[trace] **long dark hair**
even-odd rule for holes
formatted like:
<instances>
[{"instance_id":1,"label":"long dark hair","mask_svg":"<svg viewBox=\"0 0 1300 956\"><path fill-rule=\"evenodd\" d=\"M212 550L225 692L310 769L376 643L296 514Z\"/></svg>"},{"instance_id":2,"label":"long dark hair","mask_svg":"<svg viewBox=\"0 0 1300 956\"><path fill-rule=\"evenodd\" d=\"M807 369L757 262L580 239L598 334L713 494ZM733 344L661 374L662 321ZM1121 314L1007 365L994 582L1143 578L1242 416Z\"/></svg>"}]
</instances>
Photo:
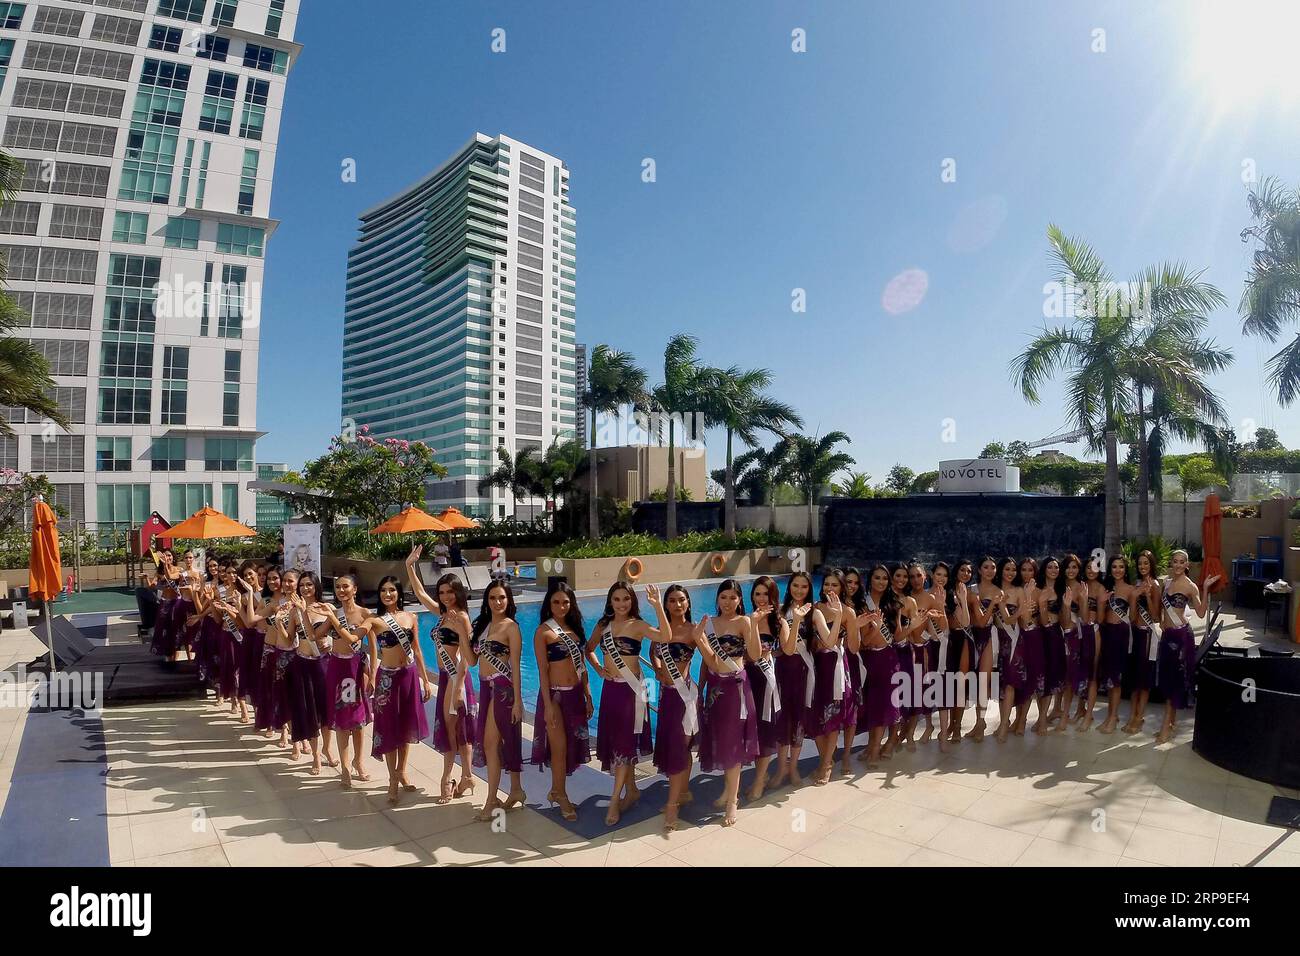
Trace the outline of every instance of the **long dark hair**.
<instances>
[{"instance_id":1,"label":"long dark hair","mask_svg":"<svg viewBox=\"0 0 1300 956\"><path fill-rule=\"evenodd\" d=\"M564 620L558 621L572 632L580 642L585 635L585 628L576 594L567 582L561 581L556 581L548 587L542 603L542 609L539 624L543 624L554 617L551 601L556 592L566 594L570 602L570 609Z\"/></svg>"},{"instance_id":2,"label":"long dark hair","mask_svg":"<svg viewBox=\"0 0 1300 956\"><path fill-rule=\"evenodd\" d=\"M379 581L376 591L376 614L381 617L388 612L383 605L381 593L387 584L392 583L397 589L397 600L395 610L400 611L405 603L405 597L401 579L388 574Z\"/></svg>"},{"instance_id":3,"label":"long dark hair","mask_svg":"<svg viewBox=\"0 0 1300 956\"><path fill-rule=\"evenodd\" d=\"M1053 587L1054 593L1059 597L1063 595L1065 587L1065 580L1064 565L1062 561L1053 555L1046 555L1039 563L1036 582L1040 589L1047 589L1046 571L1049 564L1055 561L1058 565L1058 574Z\"/></svg>"},{"instance_id":4,"label":"long dark hair","mask_svg":"<svg viewBox=\"0 0 1300 956\"><path fill-rule=\"evenodd\" d=\"M751 583L750 598L751 605L757 611L757 605L754 599L754 592L761 586L765 588L769 597L769 605L771 609L767 617L769 632L773 638L778 638L780 631L780 622L781 618L778 608L777 598L779 594L778 586L772 577L763 574Z\"/></svg>"},{"instance_id":5,"label":"long dark hair","mask_svg":"<svg viewBox=\"0 0 1300 956\"><path fill-rule=\"evenodd\" d=\"M1148 560L1150 571L1150 576L1153 580L1159 578L1159 568L1154 554L1149 550L1142 550L1138 555L1134 562L1133 574L1136 580L1141 580L1140 562L1141 558L1145 556Z\"/></svg>"},{"instance_id":6,"label":"long dark hair","mask_svg":"<svg viewBox=\"0 0 1300 956\"><path fill-rule=\"evenodd\" d=\"M300 597L302 585L305 581L310 581L313 586L314 597L316 601L323 601L324 597L322 587L319 579L316 574L310 571L303 571L299 573L295 591Z\"/></svg>"},{"instance_id":7,"label":"long dark hair","mask_svg":"<svg viewBox=\"0 0 1300 956\"><path fill-rule=\"evenodd\" d=\"M736 592L738 599L737 615L744 615L746 612L745 607L744 592L739 582L733 578L727 578L720 583L715 598L715 609L717 606L716 599L720 597L722 593L728 590L732 590Z\"/></svg>"},{"instance_id":8,"label":"long dark hair","mask_svg":"<svg viewBox=\"0 0 1300 956\"><path fill-rule=\"evenodd\" d=\"M446 573L438 578L435 584L434 597L441 605L440 597L442 588L445 584L451 586L457 602L457 610L469 612L469 596L465 585L459 576L453 573ZM576 598L574 602L576 607Z\"/></svg>"},{"instance_id":9,"label":"long dark hair","mask_svg":"<svg viewBox=\"0 0 1300 956\"><path fill-rule=\"evenodd\" d=\"M498 587L504 589L507 598L506 617L512 620L516 619L516 607L512 590L505 582L499 579L493 579L484 590L480 612L473 625L472 638L477 641L487 629L492 619L492 614L489 602L491 592Z\"/></svg>"},{"instance_id":10,"label":"long dark hair","mask_svg":"<svg viewBox=\"0 0 1300 956\"><path fill-rule=\"evenodd\" d=\"M1122 579L1123 583L1131 584L1130 577L1132 569L1129 568L1127 558L1122 554L1116 554L1108 560L1106 575L1102 582L1107 591L1114 591L1118 582L1114 577L1113 572L1113 564L1118 561L1122 562L1124 567L1124 575Z\"/></svg>"},{"instance_id":11,"label":"long dark hair","mask_svg":"<svg viewBox=\"0 0 1300 956\"><path fill-rule=\"evenodd\" d=\"M883 612L886 622L898 608L898 601L892 586L892 573L890 567L883 563L877 563L871 567L866 576L866 591L870 594L871 582L878 570L882 570L886 573L887 582L885 590L879 602L878 609Z\"/></svg>"},{"instance_id":12,"label":"long dark hair","mask_svg":"<svg viewBox=\"0 0 1300 956\"><path fill-rule=\"evenodd\" d=\"M1005 584L1005 569L1008 564L1012 565L1014 572L1013 578L1010 587L1018 586L1022 583L1020 580L1020 566L1018 560L1011 556L1006 556L997 561L997 569L993 583L1000 589L1009 586Z\"/></svg>"},{"instance_id":13,"label":"long dark hair","mask_svg":"<svg viewBox=\"0 0 1300 956\"><path fill-rule=\"evenodd\" d=\"M823 581L820 589L818 598L821 603L826 603L827 598L826 583L833 579L838 581L840 588L838 596L843 602L846 598L846 590L844 578L842 571L837 568L833 568L826 571L823 575Z\"/></svg>"},{"instance_id":14,"label":"long dark hair","mask_svg":"<svg viewBox=\"0 0 1300 956\"><path fill-rule=\"evenodd\" d=\"M793 605L792 584L796 579L801 578L807 582L808 586L808 594L804 600L810 602L813 596L813 582L811 576L806 572L801 571L793 573L788 583L786 596L782 602L780 609L782 616L785 616Z\"/></svg>"},{"instance_id":15,"label":"long dark hair","mask_svg":"<svg viewBox=\"0 0 1300 956\"><path fill-rule=\"evenodd\" d=\"M930 568L931 591L937 586L933 573L942 568L947 573L947 582L942 588L944 595L944 603L945 613L952 615L955 610L956 602L954 591L955 584L953 571L945 561L939 561Z\"/></svg>"},{"instance_id":16,"label":"long dark hair","mask_svg":"<svg viewBox=\"0 0 1300 956\"><path fill-rule=\"evenodd\" d=\"M601 631L612 622L615 614L612 604L612 597L618 590L625 590L631 598L631 605L629 609L628 618L642 620L639 608L639 601L633 587L625 581L615 581L608 590L604 609L596 627L596 631Z\"/></svg>"},{"instance_id":17,"label":"long dark hair","mask_svg":"<svg viewBox=\"0 0 1300 956\"><path fill-rule=\"evenodd\" d=\"M856 577L858 582L858 587L855 593L848 599L853 608L856 615L861 615L865 610L865 597L866 583L860 570L856 567L850 566L844 570L843 575L845 582L845 590L847 595L847 587L849 576L852 575Z\"/></svg>"},{"instance_id":18,"label":"long dark hair","mask_svg":"<svg viewBox=\"0 0 1300 956\"><path fill-rule=\"evenodd\" d=\"M676 592L680 592L685 595L687 604L685 615L685 622L692 622L692 604L689 592L682 584L672 584L663 592L662 599L662 604L666 616L670 613L668 610L668 601L670 596ZM670 618L664 625L668 628L671 637L671 626L672 622Z\"/></svg>"}]
</instances>

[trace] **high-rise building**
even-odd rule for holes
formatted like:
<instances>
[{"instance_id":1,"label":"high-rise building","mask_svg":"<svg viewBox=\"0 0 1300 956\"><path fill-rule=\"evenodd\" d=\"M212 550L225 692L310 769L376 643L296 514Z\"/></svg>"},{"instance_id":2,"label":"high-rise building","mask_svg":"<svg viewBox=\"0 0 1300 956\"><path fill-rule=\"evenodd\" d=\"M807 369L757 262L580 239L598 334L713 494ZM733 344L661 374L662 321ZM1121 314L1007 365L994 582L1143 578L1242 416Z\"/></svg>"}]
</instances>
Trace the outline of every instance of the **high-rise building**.
<instances>
[{"instance_id":1,"label":"high-rise building","mask_svg":"<svg viewBox=\"0 0 1300 956\"><path fill-rule=\"evenodd\" d=\"M264 493L256 493L255 498L256 505L254 526L260 529L275 529L287 522L296 515L293 509L286 501ZM290 471L286 463L268 463L258 462L256 468L257 481L262 482L276 482Z\"/></svg>"},{"instance_id":2,"label":"high-rise building","mask_svg":"<svg viewBox=\"0 0 1300 956\"><path fill-rule=\"evenodd\" d=\"M588 356L586 344L577 343L575 351L575 392L576 422L575 435L580 447L586 448L588 444L589 413L584 405L583 397L587 390L588 374Z\"/></svg>"},{"instance_id":3,"label":"high-rise building","mask_svg":"<svg viewBox=\"0 0 1300 956\"><path fill-rule=\"evenodd\" d=\"M0 2L0 145L23 163L23 181L15 200L0 210L0 248L8 262L7 290L30 319L25 334L51 363L58 403L73 422L71 434L14 409L0 409L19 437L0 445L0 462L49 477L69 514L103 528L137 525L155 510L175 522L207 503L248 523L255 519L254 494L245 487L254 474L260 309L265 253L277 221L270 218L270 195L287 73L302 48L293 41L300 0L45 0L39 3Z\"/></svg>"},{"instance_id":4,"label":"high-rise building","mask_svg":"<svg viewBox=\"0 0 1300 956\"><path fill-rule=\"evenodd\" d=\"M478 481L496 468L498 447L515 454L532 447L540 457L551 444L574 436L576 421L575 301L576 287L575 211L568 203L568 169L560 159L509 137L477 134L444 163L401 193L361 214L360 239L349 253L343 351L342 414L345 426L369 425L372 437L420 440L431 445L448 476L426 489L430 507L453 506L478 517L505 517L511 506L509 491L478 492Z\"/></svg>"}]
</instances>

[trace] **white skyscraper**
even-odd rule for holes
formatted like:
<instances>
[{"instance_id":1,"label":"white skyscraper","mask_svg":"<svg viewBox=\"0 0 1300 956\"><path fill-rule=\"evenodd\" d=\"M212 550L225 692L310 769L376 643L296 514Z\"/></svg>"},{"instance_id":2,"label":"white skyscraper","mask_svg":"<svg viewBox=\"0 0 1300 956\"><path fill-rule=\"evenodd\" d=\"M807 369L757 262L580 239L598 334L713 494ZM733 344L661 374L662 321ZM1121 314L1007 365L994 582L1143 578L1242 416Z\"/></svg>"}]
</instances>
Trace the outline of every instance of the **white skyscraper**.
<instances>
[{"instance_id":1,"label":"white skyscraper","mask_svg":"<svg viewBox=\"0 0 1300 956\"><path fill-rule=\"evenodd\" d=\"M508 491L478 492L477 482L496 468L498 446L516 454L529 447L540 457L553 443L574 437L576 418L576 214L568 201L568 169L559 158L509 137L477 134L448 160L400 194L362 213L360 240L349 253L343 354L342 417L351 426L369 425L372 437L425 441L449 474L428 489L428 504L438 508L450 505L476 516L498 518L510 514L511 500Z\"/></svg>"},{"instance_id":2,"label":"white skyscraper","mask_svg":"<svg viewBox=\"0 0 1300 956\"><path fill-rule=\"evenodd\" d=\"M104 528L139 524L154 510L175 522L207 503L250 524L256 517L254 495L244 486L255 477L256 399L264 258L276 222L268 217L286 75L301 49L294 36L300 0L49 0L39 3L0 3L0 112L3 148L25 164L21 191L0 213L0 250L7 256L9 293L31 318L27 334L51 362L59 403L74 423L70 434L12 409L0 409L19 437L0 441L0 465L49 475L70 514Z\"/></svg>"}]
</instances>

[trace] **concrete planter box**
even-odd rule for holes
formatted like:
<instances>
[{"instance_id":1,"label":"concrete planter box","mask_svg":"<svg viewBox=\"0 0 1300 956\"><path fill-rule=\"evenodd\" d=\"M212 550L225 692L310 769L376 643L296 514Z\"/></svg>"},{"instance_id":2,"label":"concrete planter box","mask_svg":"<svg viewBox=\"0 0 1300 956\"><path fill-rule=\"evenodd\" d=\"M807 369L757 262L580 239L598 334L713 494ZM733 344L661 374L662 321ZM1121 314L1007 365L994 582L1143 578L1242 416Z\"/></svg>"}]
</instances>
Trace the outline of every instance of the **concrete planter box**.
<instances>
[{"instance_id":1,"label":"concrete planter box","mask_svg":"<svg viewBox=\"0 0 1300 956\"><path fill-rule=\"evenodd\" d=\"M127 578L127 567L124 563L112 565L83 565L81 569L81 585L106 583L125 582ZM29 568L0 570L0 580L8 581L11 587L26 586L29 579ZM65 563L62 567L65 582L68 575L74 573L73 565Z\"/></svg>"},{"instance_id":2,"label":"concrete planter box","mask_svg":"<svg viewBox=\"0 0 1300 956\"><path fill-rule=\"evenodd\" d=\"M686 580L716 578L720 581L728 577L763 574L784 575L791 573L790 547L770 549L779 552L779 556L769 557L769 549L738 550L643 556L638 558L643 566L635 584L663 584ZM632 558L625 557L578 559L548 557L538 559L538 581L543 582L550 576L563 576L575 590L606 589L616 581L632 583L627 567ZM802 548L806 555L806 568L813 569L820 561L820 548ZM721 558L722 569L715 571L713 565L715 556Z\"/></svg>"}]
</instances>

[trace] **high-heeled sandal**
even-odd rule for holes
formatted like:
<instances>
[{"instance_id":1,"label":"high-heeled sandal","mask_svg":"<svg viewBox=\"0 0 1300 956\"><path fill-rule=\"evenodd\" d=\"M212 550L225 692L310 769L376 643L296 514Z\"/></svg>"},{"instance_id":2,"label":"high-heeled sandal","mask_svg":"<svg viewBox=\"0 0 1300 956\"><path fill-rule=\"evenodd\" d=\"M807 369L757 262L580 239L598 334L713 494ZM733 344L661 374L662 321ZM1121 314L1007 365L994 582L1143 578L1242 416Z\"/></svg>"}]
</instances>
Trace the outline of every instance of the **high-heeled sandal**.
<instances>
[{"instance_id":1,"label":"high-heeled sandal","mask_svg":"<svg viewBox=\"0 0 1300 956\"><path fill-rule=\"evenodd\" d=\"M617 824L620 819L620 813L618 801L611 799L610 804L605 819L605 823L607 827L611 827Z\"/></svg>"},{"instance_id":2,"label":"high-heeled sandal","mask_svg":"<svg viewBox=\"0 0 1300 956\"><path fill-rule=\"evenodd\" d=\"M548 802L553 806L558 806L562 818L571 822L576 821L577 817L577 813L576 808L566 794L558 794L553 790L548 792L547 797Z\"/></svg>"},{"instance_id":3,"label":"high-heeled sandal","mask_svg":"<svg viewBox=\"0 0 1300 956\"><path fill-rule=\"evenodd\" d=\"M475 778L472 776L467 776L458 781L453 795L458 798L474 792L475 786Z\"/></svg>"},{"instance_id":4,"label":"high-heeled sandal","mask_svg":"<svg viewBox=\"0 0 1300 956\"><path fill-rule=\"evenodd\" d=\"M494 812L496 808L496 804L495 800L489 800L480 811L476 815L476 819L480 822L492 822L494 818Z\"/></svg>"},{"instance_id":5,"label":"high-heeled sandal","mask_svg":"<svg viewBox=\"0 0 1300 956\"><path fill-rule=\"evenodd\" d=\"M515 808L524 806L527 796L526 792L522 791L512 791L508 795L506 801L502 804L503 810L509 811Z\"/></svg>"},{"instance_id":6,"label":"high-heeled sandal","mask_svg":"<svg viewBox=\"0 0 1300 956\"><path fill-rule=\"evenodd\" d=\"M639 790L632 790L629 796L620 799L620 812L625 812L637 803L641 799L641 794Z\"/></svg>"},{"instance_id":7,"label":"high-heeled sandal","mask_svg":"<svg viewBox=\"0 0 1300 956\"><path fill-rule=\"evenodd\" d=\"M341 784L343 788L350 789L352 784L352 777L348 767L342 767L341 772Z\"/></svg>"},{"instance_id":8,"label":"high-heeled sandal","mask_svg":"<svg viewBox=\"0 0 1300 956\"><path fill-rule=\"evenodd\" d=\"M454 787L450 779L441 780L440 789L440 793L434 802L439 805L444 805L449 804L453 796Z\"/></svg>"},{"instance_id":9,"label":"high-heeled sandal","mask_svg":"<svg viewBox=\"0 0 1300 956\"><path fill-rule=\"evenodd\" d=\"M398 804L400 799L398 782L394 780L395 781L390 781L387 799L389 804L396 806Z\"/></svg>"},{"instance_id":10,"label":"high-heeled sandal","mask_svg":"<svg viewBox=\"0 0 1300 956\"><path fill-rule=\"evenodd\" d=\"M681 822L678 818L679 803L673 803L671 802L666 804L664 814L665 818L664 823L664 831L669 832L678 830Z\"/></svg>"},{"instance_id":11,"label":"high-heeled sandal","mask_svg":"<svg viewBox=\"0 0 1300 956\"><path fill-rule=\"evenodd\" d=\"M404 779L400 779L400 784L403 791L408 792L416 792L418 788L416 785L410 783Z\"/></svg>"}]
</instances>

